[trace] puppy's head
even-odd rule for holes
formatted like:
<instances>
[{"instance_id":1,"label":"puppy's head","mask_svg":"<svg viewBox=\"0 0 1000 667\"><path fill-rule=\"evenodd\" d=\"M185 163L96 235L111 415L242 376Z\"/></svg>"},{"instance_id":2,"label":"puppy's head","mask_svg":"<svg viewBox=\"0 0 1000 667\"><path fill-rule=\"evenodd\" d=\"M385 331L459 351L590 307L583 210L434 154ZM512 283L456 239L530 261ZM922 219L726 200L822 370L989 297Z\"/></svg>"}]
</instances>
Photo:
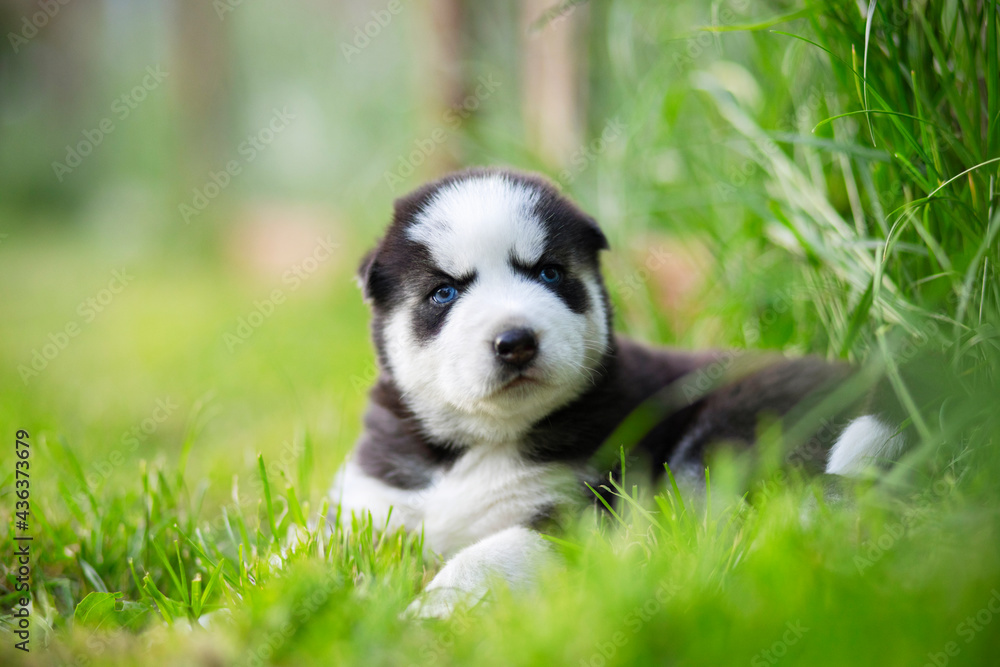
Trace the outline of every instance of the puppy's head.
<instances>
[{"instance_id":1,"label":"puppy's head","mask_svg":"<svg viewBox=\"0 0 1000 667\"><path fill-rule=\"evenodd\" d=\"M577 397L600 376L602 360L610 349L609 305L599 271L598 253L608 245L596 223L540 178L502 170L473 170L451 175L396 201L393 222L381 242L364 260L359 277L366 299L373 308L373 335L381 363L428 435L459 446L515 440L538 420Z\"/></svg>"}]
</instances>

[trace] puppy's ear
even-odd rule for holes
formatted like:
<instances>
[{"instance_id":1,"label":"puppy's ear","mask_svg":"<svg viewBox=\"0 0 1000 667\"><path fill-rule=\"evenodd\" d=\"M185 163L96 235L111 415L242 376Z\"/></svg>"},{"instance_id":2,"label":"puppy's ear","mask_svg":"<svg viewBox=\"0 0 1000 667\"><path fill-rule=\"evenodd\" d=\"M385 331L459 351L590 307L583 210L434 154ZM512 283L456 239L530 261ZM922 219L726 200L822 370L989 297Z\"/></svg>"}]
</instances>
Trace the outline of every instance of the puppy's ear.
<instances>
[{"instance_id":1,"label":"puppy's ear","mask_svg":"<svg viewBox=\"0 0 1000 667\"><path fill-rule=\"evenodd\" d=\"M542 196L536 206L536 213L556 233L566 236L571 246L596 255L600 251L609 249L608 240L595 219L579 208L569 197L562 193L554 186L536 178L532 183Z\"/></svg>"},{"instance_id":2,"label":"puppy's ear","mask_svg":"<svg viewBox=\"0 0 1000 667\"><path fill-rule=\"evenodd\" d=\"M575 237L574 242L576 247L583 248L591 252L596 256L599 251L609 249L609 244L607 238L594 218L585 213L569 201L567 205L571 219L575 219L572 226Z\"/></svg>"},{"instance_id":3,"label":"puppy's ear","mask_svg":"<svg viewBox=\"0 0 1000 667\"><path fill-rule=\"evenodd\" d=\"M599 226L595 219L585 214L581 214L586 223L586 227L589 238L589 242L596 251L605 250L609 250L609 244L607 238Z\"/></svg>"},{"instance_id":4,"label":"puppy's ear","mask_svg":"<svg viewBox=\"0 0 1000 667\"><path fill-rule=\"evenodd\" d=\"M363 258L360 265L355 279L359 287L361 288L364 301L370 304L375 300L375 294L378 290L379 281L377 259L382 247L381 240L377 245L367 252Z\"/></svg>"}]
</instances>

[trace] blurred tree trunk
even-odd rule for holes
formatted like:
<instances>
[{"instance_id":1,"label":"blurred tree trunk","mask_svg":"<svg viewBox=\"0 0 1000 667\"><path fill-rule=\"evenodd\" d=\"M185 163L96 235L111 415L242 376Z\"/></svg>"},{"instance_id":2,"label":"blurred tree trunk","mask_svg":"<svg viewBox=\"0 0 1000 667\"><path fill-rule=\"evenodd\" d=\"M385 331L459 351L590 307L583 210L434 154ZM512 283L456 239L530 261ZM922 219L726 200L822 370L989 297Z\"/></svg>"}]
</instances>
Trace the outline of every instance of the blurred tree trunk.
<instances>
[{"instance_id":1,"label":"blurred tree trunk","mask_svg":"<svg viewBox=\"0 0 1000 667\"><path fill-rule=\"evenodd\" d=\"M466 95L466 74L464 44L466 8L464 0L431 0L430 25L431 47L427 52L427 70L430 81L424 88L428 94L424 102L426 122L422 125L435 130L446 126L445 120L449 110L461 106ZM455 169L462 163L458 138L450 135L445 144L430 156L425 167L426 171L435 176Z\"/></svg>"},{"instance_id":2,"label":"blurred tree trunk","mask_svg":"<svg viewBox=\"0 0 1000 667\"><path fill-rule=\"evenodd\" d=\"M175 7L176 22L173 70L177 72L176 78L180 141L177 152L178 162L179 185L186 191L204 184L210 170L219 170L231 156L233 137L232 125L231 66L229 55L229 27L234 19L228 14L220 17L212 3L204 0L178 0Z\"/></svg>"},{"instance_id":3,"label":"blurred tree trunk","mask_svg":"<svg viewBox=\"0 0 1000 667\"><path fill-rule=\"evenodd\" d=\"M571 0L521 0L522 72L522 111L528 144L544 162L554 167L566 167L571 154L581 145L585 103L580 81L580 72L586 72L585 51L577 46L578 27L585 18L585 9Z\"/></svg>"}]
</instances>

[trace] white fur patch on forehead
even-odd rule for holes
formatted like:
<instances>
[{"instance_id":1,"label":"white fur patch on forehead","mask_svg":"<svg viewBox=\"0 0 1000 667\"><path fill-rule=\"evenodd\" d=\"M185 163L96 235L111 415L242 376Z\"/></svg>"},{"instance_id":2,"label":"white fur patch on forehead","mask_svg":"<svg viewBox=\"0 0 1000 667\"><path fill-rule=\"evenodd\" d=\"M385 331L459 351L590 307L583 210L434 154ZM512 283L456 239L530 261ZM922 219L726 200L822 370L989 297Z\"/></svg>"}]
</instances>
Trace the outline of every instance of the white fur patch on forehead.
<instances>
[{"instance_id":1,"label":"white fur patch on forehead","mask_svg":"<svg viewBox=\"0 0 1000 667\"><path fill-rule=\"evenodd\" d=\"M461 276L490 265L504 264L511 255L527 264L533 264L541 258L546 242L546 229L533 211L540 195L534 189L498 174L472 177L442 187L419 214L407 233L410 238L427 246L436 264L451 276Z\"/></svg>"}]
</instances>

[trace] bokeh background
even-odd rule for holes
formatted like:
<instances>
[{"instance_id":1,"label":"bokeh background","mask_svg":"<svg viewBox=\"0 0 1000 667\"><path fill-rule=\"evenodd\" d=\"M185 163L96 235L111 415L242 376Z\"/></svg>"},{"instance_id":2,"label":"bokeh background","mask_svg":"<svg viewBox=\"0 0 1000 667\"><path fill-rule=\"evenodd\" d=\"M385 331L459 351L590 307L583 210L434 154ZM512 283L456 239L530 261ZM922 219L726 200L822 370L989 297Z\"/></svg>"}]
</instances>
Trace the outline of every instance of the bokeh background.
<instances>
[{"instance_id":1,"label":"bokeh background","mask_svg":"<svg viewBox=\"0 0 1000 667\"><path fill-rule=\"evenodd\" d=\"M277 486L294 485L302 501L315 509L354 439L375 366L354 268L389 220L393 198L454 168L501 164L546 174L600 221L612 244L604 265L620 330L652 342L687 346L771 349L865 362L908 361L931 351L948 359L961 396L990 397L997 344L997 163L1000 153L996 2L952 1L876 3L765 0L677 1L285 0L0 0L0 432L28 429L36 439L35 495L38 511L67 535L93 525L92 504L129 496L155 470L186 480L194 504L210 513L256 472L261 453ZM93 539L69 548L46 584L64 614L103 576L112 591L133 586L115 559L139 555L134 543ZM987 456L990 427L961 430L986 414L981 403L960 402L945 430L942 411L928 416L921 435L946 430L957 447L938 457L942 471L964 456Z\"/></svg>"}]
</instances>

